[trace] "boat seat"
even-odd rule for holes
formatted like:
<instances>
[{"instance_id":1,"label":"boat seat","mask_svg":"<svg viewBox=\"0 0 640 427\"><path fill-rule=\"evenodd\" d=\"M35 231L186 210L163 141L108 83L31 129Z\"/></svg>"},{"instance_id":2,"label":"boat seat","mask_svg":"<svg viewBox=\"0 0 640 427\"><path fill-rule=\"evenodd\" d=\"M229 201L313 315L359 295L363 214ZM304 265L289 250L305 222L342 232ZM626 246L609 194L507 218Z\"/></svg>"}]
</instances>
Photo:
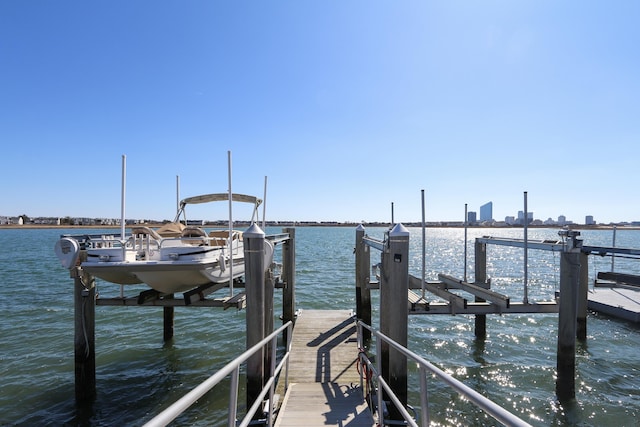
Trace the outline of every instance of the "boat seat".
<instances>
[{"instance_id":1,"label":"boat seat","mask_svg":"<svg viewBox=\"0 0 640 427\"><path fill-rule=\"evenodd\" d=\"M152 238L156 240L160 240L161 236L154 230L148 227L144 226L139 226L132 229L132 235L137 236L144 235L148 235Z\"/></svg>"},{"instance_id":2,"label":"boat seat","mask_svg":"<svg viewBox=\"0 0 640 427\"><path fill-rule=\"evenodd\" d=\"M160 227L157 231L160 236L165 237L177 237L181 236L182 232L186 227L185 225L179 222L170 222Z\"/></svg>"},{"instance_id":3,"label":"boat seat","mask_svg":"<svg viewBox=\"0 0 640 427\"><path fill-rule=\"evenodd\" d=\"M187 227L181 232L181 237L184 243L196 246L203 245L207 245L207 235L205 231L200 228L196 227Z\"/></svg>"},{"instance_id":4,"label":"boat seat","mask_svg":"<svg viewBox=\"0 0 640 427\"><path fill-rule=\"evenodd\" d=\"M229 234L229 230L214 230L209 233L210 243L213 246L223 246L227 245L227 242ZM232 235L232 240L241 240L243 233L240 231L233 230Z\"/></svg>"},{"instance_id":5,"label":"boat seat","mask_svg":"<svg viewBox=\"0 0 640 427\"><path fill-rule=\"evenodd\" d=\"M210 245L215 246L226 246L229 233L228 230L214 230L209 233L210 243Z\"/></svg>"},{"instance_id":6,"label":"boat seat","mask_svg":"<svg viewBox=\"0 0 640 427\"><path fill-rule=\"evenodd\" d=\"M229 235L229 230L214 230L209 233L209 237L211 237L227 239ZM243 233L240 231L233 230L232 236L234 240L242 238Z\"/></svg>"}]
</instances>

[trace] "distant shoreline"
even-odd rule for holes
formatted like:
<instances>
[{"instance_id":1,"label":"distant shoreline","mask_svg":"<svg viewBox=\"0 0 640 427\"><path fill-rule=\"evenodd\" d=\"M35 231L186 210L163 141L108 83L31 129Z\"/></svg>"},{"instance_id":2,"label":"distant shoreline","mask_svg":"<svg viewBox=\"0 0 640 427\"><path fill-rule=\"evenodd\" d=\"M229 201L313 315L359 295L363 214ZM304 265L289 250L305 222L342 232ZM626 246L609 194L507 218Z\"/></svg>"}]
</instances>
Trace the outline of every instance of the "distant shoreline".
<instances>
[{"instance_id":1,"label":"distant shoreline","mask_svg":"<svg viewBox=\"0 0 640 427\"><path fill-rule=\"evenodd\" d=\"M120 229L120 225L62 225L40 224L27 224L23 225L13 224L0 224L0 230L5 229ZM640 230L640 226L622 225L582 225L572 224L567 226L551 225L529 225L528 228L535 229L560 229L567 228L577 230L611 230L615 227L620 230ZM310 223L299 224L287 223L281 224L266 224L271 227L357 227L360 223L320 223L316 224ZM468 229L489 229L493 230L512 229L522 229L524 226L507 226L497 227L493 226L469 225ZM464 225L428 224L425 228L464 228ZM164 223L146 223L144 224L126 225L127 229L139 226L156 227L161 227ZM389 227L391 224L378 223L373 224L364 224L365 227ZM420 224L411 223L402 225L408 228L422 227ZM238 223L237 226L247 226L250 224ZM203 227L219 227L221 226L205 225Z\"/></svg>"}]
</instances>

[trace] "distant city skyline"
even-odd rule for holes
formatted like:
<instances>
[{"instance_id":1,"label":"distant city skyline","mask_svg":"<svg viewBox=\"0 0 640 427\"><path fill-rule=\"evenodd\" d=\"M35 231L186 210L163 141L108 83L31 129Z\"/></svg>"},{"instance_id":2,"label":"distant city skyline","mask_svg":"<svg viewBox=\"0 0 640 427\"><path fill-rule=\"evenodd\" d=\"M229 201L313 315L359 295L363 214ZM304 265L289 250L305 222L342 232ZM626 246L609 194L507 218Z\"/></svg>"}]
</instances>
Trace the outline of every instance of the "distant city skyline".
<instances>
[{"instance_id":1,"label":"distant city skyline","mask_svg":"<svg viewBox=\"0 0 640 427\"><path fill-rule=\"evenodd\" d=\"M14 216L0 215L0 225L13 224L22 224L26 215L26 221L32 221L37 224L62 225L62 224L89 225L94 224L111 226L121 224L121 218L99 217L81 217L68 215L63 217L51 216L40 216L34 217L24 214ZM636 221L599 222L591 215L586 215L584 221L579 221L568 219L563 215L559 215L556 220L550 217L546 219L535 218L534 212L528 212L529 224L538 225L560 226L567 225L626 225L640 225L640 220ZM518 211L517 216L507 216L502 220L491 219L487 220L478 220L476 211L467 211L467 223L471 225L486 224L503 224L516 226L524 224L524 211ZM266 222L270 224L287 223L333 223L337 224L376 223L388 223L392 221L383 219L376 221L349 221L327 220L303 220L288 218L286 219L271 219ZM144 217L134 218L126 216L127 223L136 223L149 221L158 223L170 221L174 218L162 218ZM192 218L191 222L205 224L226 223L228 219L220 218ZM463 224L465 220L426 221L427 224ZM421 219L412 221L404 221L404 223L411 224L421 223ZM246 220L233 220L239 223L246 223Z\"/></svg>"},{"instance_id":2,"label":"distant city skyline","mask_svg":"<svg viewBox=\"0 0 640 427\"><path fill-rule=\"evenodd\" d=\"M524 223L524 210L519 210L516 216L506 215L503 221L493 218L493 201L489 201L480 206L480 214L479 219L476 211L467 211L467 221L470 223L474 223L478 222L482 223L487 222L504 222L511 225L522 224ZM553 225L578 224L593 225L598 223L597 219L592 215L588 214L584 216L584 222L574 219L568 219L564 214L559 214L555 219L551 217L544 219L535 217L535 212L527 210L527 214L530 224L536 221L540 221L542 224ZM630 221L619 221L622 222L638 222L632 220Z\"/></svg>"}]
</instances>

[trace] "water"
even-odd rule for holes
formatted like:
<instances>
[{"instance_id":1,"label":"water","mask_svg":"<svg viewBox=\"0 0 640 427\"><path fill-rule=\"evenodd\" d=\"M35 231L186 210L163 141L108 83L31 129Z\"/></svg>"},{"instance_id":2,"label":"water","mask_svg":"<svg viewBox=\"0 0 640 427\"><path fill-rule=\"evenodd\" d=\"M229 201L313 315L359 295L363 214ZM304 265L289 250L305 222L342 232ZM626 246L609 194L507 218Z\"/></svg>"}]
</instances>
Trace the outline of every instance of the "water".
<instances>
[{"instance_id":1,"label":"water","mask_svg":"<svg viewBox=\"0 0 640 427\"><path fill-rule=\"evenodd\" d=\"M245 311L198 308L177 308L175 312L175 337L169 344L162 341L162 310L156 307L96 307L96 369L97 397L92 405L77 406L74 397L73 329L73 282L53 254L53 245L61 233L74 233L78 230L0 229L0 279L0 312L0 425L84 425L107 426L140 425L245 350ZM409 320L409 348L536 426L638 426L640 415L640 327L593 313L588 318L588 340L577 347L576 404L562 408L555 400L555 381L557 314L522 315L487 316L487 340L477 341L473 336L473 316L411 316ZM355 309L354 228L304 227L296 229L297 309ZM439 272L463 277L464 233L462 229L427 229L426 279L436 279ZM446 387L431 381L430 390L432 425L490 425L495 424ZM495 290L510 295L513 301L522 300L522 249L489 246L487 269ZM550 300L559 286L559 254L529 250L529 301ZM223 425L226 419L228 384L221 384L176 421L174 425ZM469 229L468 277L473 278L473 238L491 233L500 237L522 237L522 230ZM421 277L421 229L411 229L410 273ZM611 231L582 231L586 245L611 245ZM617 246L640 247L640 231L618 230ZM590 276L610 268L610 258L590 257ZM640 274L639 261L616 259L616 270ZM418 404L416 368L410 365L410 404ZM529 239L557 238L557 230L530 229ZM98 293L110 297L119 296L119 286L98 282ZM374 290L372 301L374 323L376 327L379 301ZM383 228L366 229L370 236L382 238ZM281 312L281 291L276 291L275 313ZM372 250L372 263L379 261L379 254ZM126 295L133 295L142 288L130 288ZM281 232L274 228L266 233Z\"/></svg>"}]
</instances>

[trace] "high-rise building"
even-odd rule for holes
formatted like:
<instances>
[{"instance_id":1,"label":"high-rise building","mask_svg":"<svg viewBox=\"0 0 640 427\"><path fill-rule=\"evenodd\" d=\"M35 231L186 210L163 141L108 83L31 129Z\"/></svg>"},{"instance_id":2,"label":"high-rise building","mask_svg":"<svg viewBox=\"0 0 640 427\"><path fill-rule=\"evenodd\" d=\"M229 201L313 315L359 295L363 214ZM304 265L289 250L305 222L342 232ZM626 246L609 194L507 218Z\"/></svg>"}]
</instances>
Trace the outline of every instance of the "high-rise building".
<instances>
[{"instance_id":1,"label":"high-rise building","mask_svg":"<svg viewBox=\"0 0 640 427\"><path fill-rule=\"evenodd\" d=\"M518 217L516 223L520 225L524 225L525 222L524 217L524 211L518 211ZM527 224L531 224L533 221L533 212L527 212L527 215L528 219Z\"/></svg>"},{"instance_id":2,"label":"high-rise building","mask_svg":"<svg viewBox=\"0 0 640 427\"><path fill-rule=\"evenodd\" d=\"M587 215L585 218L585 224L588 225L595 225L596 223L593 216L591 215Z\"/></svg>"},{"instance_id":3,"label":"high-rise building","mask_svg":"<svg viewBox=\"0 0 640 427\"><path fill-rule=\"evenodd\" d=\"M468 224L473 225L477 222L477 216L476 212L470 211L467 214L467 220Z\"/></svg>"},{"instance_id":4,"label":"high-rise building","mask_svg":"<svg viewBox=\"0 0 640 427\"><path fill-rule=\"evenodd\" d=\"M488 221L493 221L492 210L492 202L488 202L480 207L480 220L481 222Z\"/></svg>"}]
</instances>

